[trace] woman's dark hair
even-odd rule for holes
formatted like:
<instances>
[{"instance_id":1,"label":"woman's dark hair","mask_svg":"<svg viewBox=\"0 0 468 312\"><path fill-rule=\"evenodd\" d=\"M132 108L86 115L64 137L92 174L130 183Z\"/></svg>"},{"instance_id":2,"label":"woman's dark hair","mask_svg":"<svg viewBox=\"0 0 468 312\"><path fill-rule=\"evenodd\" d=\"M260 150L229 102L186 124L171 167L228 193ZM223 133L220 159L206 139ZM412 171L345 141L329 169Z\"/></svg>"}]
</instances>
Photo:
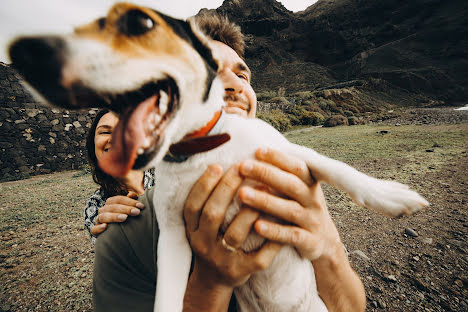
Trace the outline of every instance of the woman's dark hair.
<instances>
[{"instance_id":1,"label":"woman's dark hair","mask_svg":"<svg viewBox=\"0 0 468 312\"><path fill-rule=\"evenodd\" d=\"M101 109L97 114L89 130L86 141L86 145L88 156L88 163L90 167L94 182L101 186L102 189L107 197L119 195L126 195L128 192L127 188L123 182L118 179L111 176L102 171L98 164L95 149L95 134L97 126L101 118L106 114L111 111L107 109Z\"/></svg>"}]
</instances>

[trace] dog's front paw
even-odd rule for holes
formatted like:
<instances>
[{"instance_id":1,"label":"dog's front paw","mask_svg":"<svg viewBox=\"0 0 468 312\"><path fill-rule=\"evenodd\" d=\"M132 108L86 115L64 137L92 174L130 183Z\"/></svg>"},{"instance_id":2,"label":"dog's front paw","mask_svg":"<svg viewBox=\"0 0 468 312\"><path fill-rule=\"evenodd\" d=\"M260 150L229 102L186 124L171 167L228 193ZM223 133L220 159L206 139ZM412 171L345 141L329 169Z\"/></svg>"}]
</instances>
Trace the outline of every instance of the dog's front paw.
<instances>
[{"instance_id":1,"label":"dog's front paw","mask_svg":"<svg viewBox=\"0 0 468 312\"><path fill-rule=\"evenodd\" d=\"M404 215L410 215L419 210L428 206L429 206L429 202L416 192L409 189L407 185L392 181L388 181L371 178L366 184L366 190L352 196L353 200L359 205L365 207L373 209L386 215L394 217Z\"/></svg>"}]
</instances>

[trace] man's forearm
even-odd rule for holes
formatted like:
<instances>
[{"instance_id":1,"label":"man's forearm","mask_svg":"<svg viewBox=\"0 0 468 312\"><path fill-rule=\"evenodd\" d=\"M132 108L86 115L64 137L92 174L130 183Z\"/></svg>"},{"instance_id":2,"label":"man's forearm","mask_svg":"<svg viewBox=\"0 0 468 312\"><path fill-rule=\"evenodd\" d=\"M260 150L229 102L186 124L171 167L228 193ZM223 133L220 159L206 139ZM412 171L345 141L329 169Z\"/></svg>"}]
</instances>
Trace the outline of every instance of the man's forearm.
<instances>
[{"instance_id":1,"label":"man's forearm","mask_svg":"<svg viewBox=\"0 0 468 312\"><path fill-rule=\"evenodd\" d=\"M183 310L184 312L205 311L228 311L229 303L234 289L225 285L214 285L204 278L202 273L198 273L195 269L189 279L184 299L184 305Z\"/></svg>"},{"instance_id":2,"label":"man's forearm","mask_svg":"<svg viewBox=\"0 0 468 312\"><path fill-rule=\"evenodd\" d=\"M358 275L351 267L344 249L342 246L337 246L334 256L320 258L312 262L313 263L319 294L329 311L365 311L366 299L363 285Z\"/></svg>"}]
</instances>

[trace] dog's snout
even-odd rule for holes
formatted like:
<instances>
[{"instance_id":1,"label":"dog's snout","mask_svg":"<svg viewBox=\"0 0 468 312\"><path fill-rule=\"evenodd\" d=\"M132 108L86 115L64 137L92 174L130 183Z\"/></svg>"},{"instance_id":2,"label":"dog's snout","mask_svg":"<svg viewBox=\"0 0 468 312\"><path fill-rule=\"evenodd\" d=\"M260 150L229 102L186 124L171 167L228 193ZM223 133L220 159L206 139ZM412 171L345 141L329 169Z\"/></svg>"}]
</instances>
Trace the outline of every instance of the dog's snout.
<instances>
[{"instance_id":1,"label":"dog's snout","mask_svg":"<svg viewBox=\"0 0 468 312\"><path fill-rule=\"evenodd\" d=\"M60 106L66 107L68 102L68 96L66 91L61 84L62 74L62 68L65 62L67 51L67 46L65 40L60 37L47 36L49 37L31 37L21 38L12 43L9 48L9 52L13 67L22 75L24 79L50 102Z\"/></svg>"},{"instance_id":2,"label":"dog's snout","mask_svg":"<svg viewBox=\"0 0 468 312\"><path fill-rule=\"evenodd\" d=\"M63 55L66 45L63 39L59 37L37 37L35 38L22 38L17 40L10 46L9 53L14 67L22 74L27 77L38 75L44 77L46 74L49 78L51 75L60 76L60 70L64 59Z\"/></svg>"}]
</instances>

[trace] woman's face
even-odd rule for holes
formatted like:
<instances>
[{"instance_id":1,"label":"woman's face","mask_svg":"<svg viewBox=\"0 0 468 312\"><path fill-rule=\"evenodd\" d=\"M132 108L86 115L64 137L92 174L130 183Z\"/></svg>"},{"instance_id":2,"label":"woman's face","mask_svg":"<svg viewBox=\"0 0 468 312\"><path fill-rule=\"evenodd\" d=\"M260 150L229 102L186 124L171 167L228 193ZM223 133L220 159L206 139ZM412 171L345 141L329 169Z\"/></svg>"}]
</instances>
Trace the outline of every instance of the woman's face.
<instances>
[{"instance_id":1,"label":"woman's face","mask_svg":"<svg viewBox=\"0 0 468 312\"><path fill-rule=\"evenodd\" d=\"M109 112L102 116L97 125L94 138L95 146L95 151L96 157L99 162L101 156L109 150L111 146L111 142L112 132L117 124L119 120L113 113Z\"/></svg>"}]
</instances>

